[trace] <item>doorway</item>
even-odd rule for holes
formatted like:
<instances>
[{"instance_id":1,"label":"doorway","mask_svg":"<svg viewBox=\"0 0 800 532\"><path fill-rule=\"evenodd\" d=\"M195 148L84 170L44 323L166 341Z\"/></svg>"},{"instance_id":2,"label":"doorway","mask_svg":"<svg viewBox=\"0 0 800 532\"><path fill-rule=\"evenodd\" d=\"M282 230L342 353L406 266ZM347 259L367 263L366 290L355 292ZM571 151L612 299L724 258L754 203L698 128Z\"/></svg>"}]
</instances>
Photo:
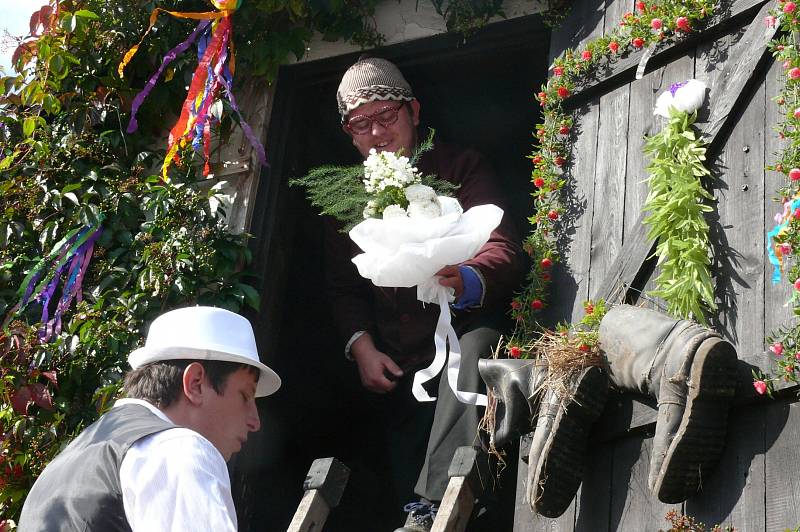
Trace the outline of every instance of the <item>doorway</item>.
<instances>
[{"instance_id":1,"label":"doorway","mask_svg":"<svg viewBox=\"0 0 800 532\"><path fill-rule=\"evenodd\" d=\"M334 94L344 72L360 54L351 54L282 68L278 75L266 149L271 166L262 172L251 227L255 271L261 275L262 309L252 317L263 359L283 377L282 390L261 404L262 430L252 437L231 467L241 531L285 531L301 497L303 480L313 459L335 455L353 470L341 505L333 511L325 530L357 532L389 531L400 525L384 492L387 482L380 445L354 364L343 358L343 340L339 339L328 313L324 293L322 221L306 200L302 190L287 187L287 181L323 164L358 164L361 159L341 129ZM393 61L403 71L421 105L422 127L435 127L437 139L482 152L493 166L508 197L521 234L525 234L532 208L529 155L540 108L532 96L546 78L550 32L537 14L493 24L468 38L447 34L378 49L369 53ZM509 470L502 477L510 503L507 528L496 522L493 531L511 530L515 473Z\"/></svg>"}]
</instances>

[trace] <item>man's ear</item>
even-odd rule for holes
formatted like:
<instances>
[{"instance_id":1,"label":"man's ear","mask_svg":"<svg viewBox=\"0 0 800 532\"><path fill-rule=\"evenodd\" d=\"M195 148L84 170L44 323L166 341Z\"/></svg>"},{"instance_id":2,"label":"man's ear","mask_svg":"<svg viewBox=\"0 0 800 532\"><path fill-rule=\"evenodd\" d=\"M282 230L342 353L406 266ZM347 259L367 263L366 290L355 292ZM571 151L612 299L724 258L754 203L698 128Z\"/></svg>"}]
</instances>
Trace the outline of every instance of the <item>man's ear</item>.
<instances>
[{"instance_id":1,"label":"man's ear","mask_svg":"<svg viewBox=\"0 0 800 532\"><path fill-rule=\"evenodd\" d=\"M183 393L186 399L190 404L197 405L202 404L203 398L203 394L206 390L207 386L205 371L203 365L198 362L193 362L186 367L183 374Z\"/></svg>"},{"instance_id":2,"label":"man's ear","mask_svg":"<svg viewBox=\"0 0 800 532\"><path fill-rule=\"evenodd\" d=\"M420 111L420 102L416 99L412 99L410 103L411 111L411 116L414 126L418 126L420 121L419 119Z\"/></svg>"}]
</instances>

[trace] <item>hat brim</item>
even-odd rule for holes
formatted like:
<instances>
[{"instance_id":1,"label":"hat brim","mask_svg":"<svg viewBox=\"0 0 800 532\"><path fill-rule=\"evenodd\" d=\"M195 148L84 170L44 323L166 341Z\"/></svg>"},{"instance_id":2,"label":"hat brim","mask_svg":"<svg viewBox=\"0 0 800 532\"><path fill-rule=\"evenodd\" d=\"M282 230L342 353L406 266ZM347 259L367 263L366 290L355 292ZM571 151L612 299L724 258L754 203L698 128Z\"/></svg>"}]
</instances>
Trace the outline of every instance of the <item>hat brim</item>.
<instances>
[{"instance_id":1,"label":"hat brim","mask_svg":"<svg viewBox=\"0 0 800 532\"><path fill-rule=\"evenodd\" d=\"M175 347L149 348L145 346L131 352L128 358L129 363L134 370L150 363L168 360L180 360L189 359L223 361L245 364L260 369L260 374L256 389L255 397L264 397L274 393L281 387L281 379L274 371L264 364L245 356L221 351L191 347Z\"/></svg>"}]
</instances>

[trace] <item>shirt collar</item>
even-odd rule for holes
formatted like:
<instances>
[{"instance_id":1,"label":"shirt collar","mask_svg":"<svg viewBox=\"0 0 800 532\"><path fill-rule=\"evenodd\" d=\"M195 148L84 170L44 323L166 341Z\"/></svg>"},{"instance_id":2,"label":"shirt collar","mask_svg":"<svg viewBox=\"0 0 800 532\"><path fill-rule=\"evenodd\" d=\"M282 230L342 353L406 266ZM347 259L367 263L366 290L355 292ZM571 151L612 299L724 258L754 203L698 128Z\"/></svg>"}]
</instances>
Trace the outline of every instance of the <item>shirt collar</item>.
<instances>
[{"instance_id":1,"label":"shirt collar","mask_svg":"<svg viewBox=\"0 0 800 532\"><path fill-rule=\"evenodd\" d=\"M165 413L155 406L145 400L132 398L124 398L122 399L118 399L114 404L112 408L116 408L122 406L130 404L134 404L146 407L148 409L155 415L164 421L175 424Z\"/></svg>"}]
</instances>

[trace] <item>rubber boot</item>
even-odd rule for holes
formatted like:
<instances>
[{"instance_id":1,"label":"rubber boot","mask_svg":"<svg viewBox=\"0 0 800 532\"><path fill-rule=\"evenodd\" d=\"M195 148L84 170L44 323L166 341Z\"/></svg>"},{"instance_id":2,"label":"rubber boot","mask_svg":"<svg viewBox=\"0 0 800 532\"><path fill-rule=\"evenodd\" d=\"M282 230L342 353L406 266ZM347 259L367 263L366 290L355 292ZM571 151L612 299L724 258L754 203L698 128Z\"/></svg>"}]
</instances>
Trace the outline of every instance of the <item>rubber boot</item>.
<instances>
[{"instance_id":1,"label":"rubber boot","mask_svg":"<svg viewBox=\"0 0 800 532\"><path fill-rule=\"evenodd\" d=\"M608 390L608 381L604 371L598 367L587 367L572 380L568 394L562 397L554 389L549 388L542 399L528 457L528 481L526 494L532 509L543 516L553 518L562 515L574 498L582 480L588 446L588 439L592 426L604 408Z\"/></svg>"},{"instance_id":2,"label":"rubber boot","mask_svg":"<svg viewBox=\"0 0 800 532\"><path fill-rule=\"evenodd\" d=\"M699 490L703 477L711 471L721 456L726 435L728 411L735 394L737 357L734 347L715 332L688 320L678 320L651 310L622 304L609 310L599 326L599 343L605 354L610 381L619 389L641 393L655 398L659 407L649 473L649 487L662 503L681 503Z\"/></svg>"},{"instance_id":3,"label":"rubber boot","mask_svg":"<svg viewBox=\"0 0 800 532\"><path fill-rule=\"evenodd\" d=\"M521 359L479 359L478 370L487 387L497 398L494 433L490 435L495 446L501 448L513 439L531 430L532 419L538 408L538 400L539 392L547 376L547 366L538 361Z\"/></svg>"}]
</instances>

